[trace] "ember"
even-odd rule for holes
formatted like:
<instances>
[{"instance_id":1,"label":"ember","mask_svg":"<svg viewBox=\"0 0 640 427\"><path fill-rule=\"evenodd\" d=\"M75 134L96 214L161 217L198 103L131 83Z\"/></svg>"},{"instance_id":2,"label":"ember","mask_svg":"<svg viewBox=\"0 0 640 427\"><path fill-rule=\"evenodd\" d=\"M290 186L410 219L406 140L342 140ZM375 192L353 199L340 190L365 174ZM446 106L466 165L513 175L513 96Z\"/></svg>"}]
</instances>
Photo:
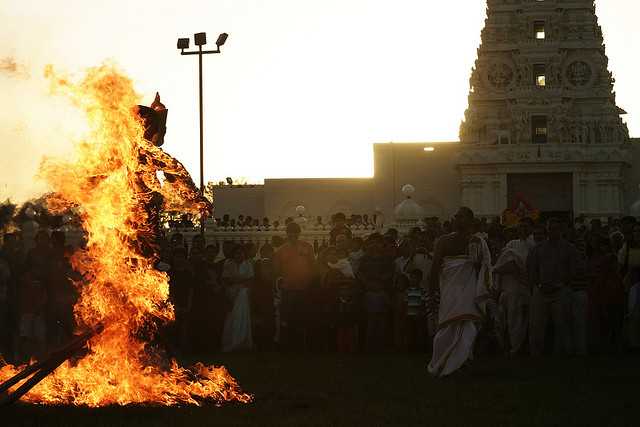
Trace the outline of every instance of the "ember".
<instances>
[{"instance_id":1,"label":"ember","mask_svg":"<svg viewBox=\"0 0 640 427\"><path fill-rule=\"evenodd\" d=\"M46 159L41 166L41 174L55 191L48 201L50 209L64 210L72 207L82 212L82 225L87 235L86 249L77 251L72 258L72 266L84 277L76 283L80 296L74 310L77 325L83 331L101 331L90 335L85 356L73 362L67 360L24 396L21 400L34 403L97 406L147 403L163 405L198 404L208 400L218 402L228 401L249 402L252 396L241 392L236 382L223 367L197 365L186 370L173 361L165 367L158 366L157 357L151 354L148 342L158 324L174 320L173 308L168 301L168 280L166 274L154 269L152 205L196 213L210 208L207 201L201 198L182 165L145 139L143 125L135 113L139 99L130 80L110 64L89 70L83 81L77 83L48 71L53 88L69 96L87 114L90 130L86 139L77 144L77 160ZM4 381L25 368L8 365L0 369L0 380ZM159 169L167 179L162 185L156 176Z\"/></svg>"}]
</instances>

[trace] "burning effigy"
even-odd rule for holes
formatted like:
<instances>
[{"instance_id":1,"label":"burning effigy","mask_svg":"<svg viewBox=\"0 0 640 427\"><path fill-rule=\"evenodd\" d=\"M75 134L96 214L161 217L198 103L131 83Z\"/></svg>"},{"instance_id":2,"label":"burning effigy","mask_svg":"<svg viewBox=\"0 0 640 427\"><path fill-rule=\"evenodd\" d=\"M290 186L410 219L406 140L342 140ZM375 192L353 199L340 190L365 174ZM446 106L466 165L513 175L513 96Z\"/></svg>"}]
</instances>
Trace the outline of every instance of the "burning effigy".
<instances>
[{"instance_id":1,"label":"burning effigy","mask_svg":"<svg viewBox=\"0 0 640 427\"><path fill-rule=\"evenodd\" d=\"M111 405L144 404L170 405L233 401L245 403L251 401L251 396L243 392L225 368L200 364L187 368L180 367L175 360L161 360L150 342L160 326L174 320L174 310L169 301L168 276L156 268L157 214L163 209L197 214L211 210L211 205L198 191L184 167L160 148L158 139L150 138L136 92L131 81L113 65L103 65L89 70L79 82L57 74L51 69L46 70L53 90L68 96L87 116L89 127L86 137L76 144L76 156L72 159L44 159L40 169L40 176L47 181L53 191L47 198L48 209L55 213L72 209L78 213L86 238L86 245L71 256L71 265L81 278L75 282L79 298L73 309L78 331L73 341L44 359L26 366L0 366L0 381L4 382L6 396L17 393L23 402L51 405L80 405L92 407ZM161 112L164 107L157 98L152 107Z\"/></svg>"}]
</instances>

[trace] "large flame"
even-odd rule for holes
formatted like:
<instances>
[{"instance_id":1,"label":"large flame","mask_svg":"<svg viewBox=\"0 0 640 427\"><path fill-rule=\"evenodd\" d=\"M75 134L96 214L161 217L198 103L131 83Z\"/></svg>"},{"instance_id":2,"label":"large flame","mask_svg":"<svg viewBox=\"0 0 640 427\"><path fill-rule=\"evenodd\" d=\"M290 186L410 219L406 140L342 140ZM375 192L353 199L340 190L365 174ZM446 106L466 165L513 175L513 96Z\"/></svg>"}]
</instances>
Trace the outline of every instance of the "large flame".
<instances>
[{"instance_id":1,"label":"large flame","mask_svg":"<svg viewBox=\"0 0 640 427\"><path fill-rule=\"evenodd\" d=\"M48 71L54 88L68 95L88 115L89 135L77 145L77 160L45 160L40 173L51 186L56 196L49 199L50 207L67 208L72 206L81 211L83 227L87 235L86 250L75 252L71 264L84 278L77 284L80 296L74 310L77 323L82 328L104 327L103 331L90 340L88 354L74 362L66 362L22 398L27 402L97 406L116 404L147 403L170 405L183 403L196 404L206 400L248 402L252 397L243 393L224 367L209 367L199 364L189 369L181 368L173 361L163 368L154 363L145 340L154 324L174 320L174 311L168 300L168 277L153 268L153 258L140 247L151 245L140 241L153 239L152 219L146 206L161 193L164 206L198 211L205 207L190 179L169 179L162 186L156 175L158 168L171 176L188 177L182 165L145 140L142 124L134 113L140 98L135 92L131 81L110 64L90 69L80 83ZM8 365L0 369L0 380L7 379L20 369Z\"/></svg>"}]
</instances>

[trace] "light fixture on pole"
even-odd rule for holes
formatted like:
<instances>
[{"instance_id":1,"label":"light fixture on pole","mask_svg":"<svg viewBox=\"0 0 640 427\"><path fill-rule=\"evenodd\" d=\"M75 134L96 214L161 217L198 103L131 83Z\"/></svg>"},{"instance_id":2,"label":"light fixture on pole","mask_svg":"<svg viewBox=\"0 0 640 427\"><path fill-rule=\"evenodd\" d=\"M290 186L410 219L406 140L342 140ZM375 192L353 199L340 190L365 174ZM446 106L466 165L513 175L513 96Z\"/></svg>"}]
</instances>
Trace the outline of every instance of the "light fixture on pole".
<instances>
[{"instance_id":1,"label":"light fixture on pole","mask_svg":"<svg viewBox=\"0 0 640 427\"><path fill-rule=\"evenodd\" d=\"M200 140L200 192L204 196L205 185L204 184L204 168L203 157L204 153L203 144L203 87L202 64L202 55L207 54L213 54L220 53L220 47L225 44L228 37L228 33L221 33L216 42L216 50L205 51L202 46L206 45L206 33L203 32L194 34L194 44L199 47L197 51L184 51L189 48L190 42L190 38L179 38L177 42L177 48L181 50L181 55L198 55L199 63L199 118ZM201 219L201 233L204 234L204 219Z\"/></svg>"}]
</instances>

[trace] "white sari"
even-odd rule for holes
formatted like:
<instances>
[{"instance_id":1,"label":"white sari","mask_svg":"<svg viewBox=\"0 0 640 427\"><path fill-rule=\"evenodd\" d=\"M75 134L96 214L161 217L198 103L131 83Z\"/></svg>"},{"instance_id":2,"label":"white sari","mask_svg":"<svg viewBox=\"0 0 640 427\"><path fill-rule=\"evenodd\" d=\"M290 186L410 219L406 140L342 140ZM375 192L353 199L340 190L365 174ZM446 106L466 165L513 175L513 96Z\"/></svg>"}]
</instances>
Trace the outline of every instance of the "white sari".
<instances>
[{"instance_id":1,"label":"white sari","mask_svg":"<svg viewBox=\"0 0 640 427\"><path fill-rule=\"evenodd\" d=\"M480 324L486 311L486 303L488 299L488 286L490 282L491 263L488 248L484 240L480 240L480 245L469 245L480 247L470 250L470 255L450 257L445 257L440 278L440 299L438 331L434 339L432 359L428 367L430 373L437 376L446 376L460 368L465 362L473 357L473 348Z\"/></svg>"},{"instance_id":2,"label":"white sari","mask_svg":"<svg viewBox=\"0 0 640 427\"><path fill-rule=\"evenodd\" d=\"M232 309L227 315L225 320L222 337L222 352L228 352L239 350L248 350L253 347L252 334L251 313L249 289L246 286L246 282L250 281L254 276L253 266L249 261L244 261L239 265L230 260L225 263L223 274L223 278L234 279L237 283L230 286L227 290L227 295L232 302Z\"/></svg>"}]
</instances>

